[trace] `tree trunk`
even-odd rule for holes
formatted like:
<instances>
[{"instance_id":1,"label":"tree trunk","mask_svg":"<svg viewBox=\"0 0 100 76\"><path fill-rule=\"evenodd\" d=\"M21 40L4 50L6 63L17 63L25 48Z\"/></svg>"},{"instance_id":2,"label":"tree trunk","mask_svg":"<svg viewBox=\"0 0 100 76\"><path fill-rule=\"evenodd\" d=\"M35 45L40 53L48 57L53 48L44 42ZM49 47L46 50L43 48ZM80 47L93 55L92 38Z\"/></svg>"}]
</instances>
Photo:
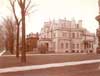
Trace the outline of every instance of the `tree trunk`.
<instances>
[{"instance_id":1,"label":"tree trunk","mask_svg":"<svg viewBox=\"0 0 100 76\"><path fill-rule=\"evenodd\" d=\"M21 9L22 21L22 50L21 55L22 53L21 58L22 63L26 63L26 49L25 36L25 9L24 11L25 7L25 4L23 4Z\"/></svg>"},{"instance_id":2,"label":"tree trunk","mask_svg":"<svg viewBox=\"0 0 100 76\"><path fill-rule=\"evenodd\" d=\"M11 45L10 52L11 50L11 54L14 54L14 37L13 36L15 35L10 36L13 38L11 38L11 42L9 43L12 43L8 45Z\"/></svg>"},{"instance_id":3,"label":"tree trunk","mask_svg":"<svg viewBox=\"0 0 100 76\"><path fill-rule=\"evenodd\" d=\"M16 57L19 58L19 25L17 25L17 35L16 46Z\"/></svg>"}]
</instances>

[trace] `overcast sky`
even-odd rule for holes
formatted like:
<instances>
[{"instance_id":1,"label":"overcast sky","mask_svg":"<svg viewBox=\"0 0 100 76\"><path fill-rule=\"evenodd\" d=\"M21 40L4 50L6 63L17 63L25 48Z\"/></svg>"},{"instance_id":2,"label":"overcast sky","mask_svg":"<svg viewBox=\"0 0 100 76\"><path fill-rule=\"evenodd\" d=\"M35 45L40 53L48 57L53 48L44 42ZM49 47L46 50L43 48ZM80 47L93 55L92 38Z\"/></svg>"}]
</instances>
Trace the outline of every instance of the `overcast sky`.
<instances>
[{"instance_id":1,"label":"overcast sky","mask_svg":"<svg viewBox=\"0 0 100 76\"><path fill-rule=\"evenodd\" d=\"M50 20L50 19L52 20L53 18L58 19L62 18L60 19L62 19L66 17L66 19L70 20L74 17L77 20L81 20L79 19L83 20L83 27L87 28L89 31L94 32L95 32L98 26L98 22L95 19L95 18L98 14L98 0L31 0L33 1L32 3L36 4L36 7L32 9L36 9L38 10L34 13L33 13L28 17L27 22L27 34L31 32L39 32L42 26L43 26L43 22L46 21ZM3 17L8 16L10 15L9 6L10 6L8 0L0 0L0 18L1 20L3 15Z\"/></svg>"}]
</instances>

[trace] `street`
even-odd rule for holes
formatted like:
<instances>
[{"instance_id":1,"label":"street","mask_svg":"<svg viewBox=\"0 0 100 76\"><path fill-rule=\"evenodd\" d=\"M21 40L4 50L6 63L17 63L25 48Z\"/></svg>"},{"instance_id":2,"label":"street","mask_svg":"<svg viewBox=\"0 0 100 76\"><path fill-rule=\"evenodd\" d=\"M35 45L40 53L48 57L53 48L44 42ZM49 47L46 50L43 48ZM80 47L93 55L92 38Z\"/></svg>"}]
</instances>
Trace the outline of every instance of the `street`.
<instances>
[{"instance_id":1,"label":"street","mask_svg":"<svg viewBox=\"0 0 100 76\"><path fill-rule=\"evenodd\" d=\"M19 72L15 72L5 73L1 73L0 76L100 76L100 72L99 65L100 63L96 63L94 64L87 64L72 66L60 67L56 68L58 67L52 68L41 69L35 70L23 71Z\"/></svg>"},{"instance_id":2,"label":"street","mask_svg":"<svg viewBox=\"0 0 100 76\"><path fill-rule=\"evenodd\" d=\"M4 51L0 52L0 56L2 56L6 51L7 50L2 50Z\"/></svg>"}]
</instances>

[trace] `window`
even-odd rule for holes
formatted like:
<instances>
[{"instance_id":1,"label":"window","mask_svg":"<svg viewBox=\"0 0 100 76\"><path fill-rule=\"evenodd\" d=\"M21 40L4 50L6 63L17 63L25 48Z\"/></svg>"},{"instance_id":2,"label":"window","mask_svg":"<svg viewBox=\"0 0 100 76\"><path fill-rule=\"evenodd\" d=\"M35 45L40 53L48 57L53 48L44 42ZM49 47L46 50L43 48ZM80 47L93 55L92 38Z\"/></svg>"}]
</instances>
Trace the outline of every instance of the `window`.
<instances>
[{"instance_id":1,"label":"window","mask_svg":"<svg viewBox=\"0 0 100 76\"><path fill-rule=\"evenodd\" d=\"M79 53L79 51L78 49L76 53Z\"/></svg>"},{"instance_id":2,"label":"window","mask_svg":"<svg viewBox=\"0 0 100 76\"><path fill-rule=\"evenodd\" d=\"M80 37L79 35L81 34L77 32L77 38L81 38Z\"/></svg>"},{"instance_id":3,"label":"window","mask_svg":"<svg viewBox=\"0 0 100 76\"><path fill-rule=\"evenodd\" d=\"M72 33L72 38L75 38L75 33Z\"/></svg>"},{"instance_id":4,"label":"window","mask_svg":"<svg viewBox=\"0 0 100 76\"><path fill-rule=\"evenodd\" d=\"M61 48L64 48L64 44L62 42L61 44Z\"/></svg>"},{"instance_id":5,"label":"window","mask_svg":"<svg viewBox=\"0 0 100 76\"><path fill-rule=\"evenodd\" d=\"M66 27L65 26L64 22L63 24L62 22L62 28Z\"/></svg>"},{"instance_id":6,"label":"window","mask_svg":"<svg viewBox=\"0 0 100 76\"><path fill-rule=\"evenodd\" d=\"M54 32L53 37L56 37L56 33L55 34Z\"/></svg>"},{"instance_id":7,"label":"window","mask_svg":"<svg viewBox=\"0 0 100 76\"><path fill-rule=\"evenodd\" d=\"M45 43L46 47L48 48L49 47L49 43Z\"/></svg>"},{"instance_id":8,"label":"window","mask_svg":"<svg viewBox=\"0 0 100 76\"><path fill-rule=\"evenodd\" d=\"M91 53L94 51L92 50L88 51Z\"/></svg>"},{"instance_id":9,"label":"window","mask_svg":"<svg viewBox=\"0 0 100 76\"><path fill-rule=\"evenodd\" d=\"M64 51L67 53L68 53L68 50Z\"/></svg>"},{"instance_id":10,"label":"window","mask_svg":"<svg viewBox=\"0 0 100 76\"><path fill-rule=\"evenodd\" d=\"M89 42L87 46L89 47L87 48L91 48L91 44Z\"/></svg>"},{"instance_id":11,"label":"window","mask_svg":"<svg viewBox=\"0 0 100 76\"><path fill-rule=\"evenodd\" d=\"M63 37L66 37L68 35L64 32L62 33Z\"/></svg>"},{"instance_id":12,"label":"window","mask_svg":"<svg viewBox=\"0 0 100 76\"><path fill-rule=\"evenodd\" d=\"M75 50L72 50L72 53L75 53Z\"/></svg>"},{"instance_id":13,"label":"window","mask_svg":"<svg viewBox=\"0 0 100 76\"><path fill-rule=\"evenodd\" d=\"M83 33L79 32L79 38L82 38L82 34Z\"/></svg>"},{"instance_id":14,"label":"window","mask_svg":"<svg viewBox=\"0 0 100 76\"><path fill-rule=\"evenodd\" d=\"M66 43L66 50L68 47L68 43Z\"/></svg>"},{"instance_id":15,"label":"window","mask_svg":"<svg viewBox=\"0 0 100 76\"><path fill-rule=\"evenodd\" d=\"M93 44L91 44L91 45L93 49Z\"/></svg>"},{"instance_id":16,"label":"window","mask_svg":"<svg viewBox=\"0 0 100 76\"><path fill-rule=\"evenodd\" d=\"M79 24L77 24L77 28L79 28Z\"/></svg>"},{"instance_id":17,"label":"window","mask_svg":"<svg viewBox=\"0 0 100 76\"><path fill-rule=\"evenodd\" d=\"M72 48L75 49L75 44L72 44Z\"/></svg>"},{"instance_id":18,"label":"window","mask_svg":"<svg viewBox=\"0 0 100 76\"><path fill-rule=\"evenodd\" d=\"M56 45L55 41L54 43L53 41L53 49L55 49Z\"/></svg>"},{"instance_id":19,"label":"window","mask_svg":"<svg viewBox=\"0 0 100 76\"><path fill-rule=\"evenodd\" d=\"M81 53L84 53L83 49L82 51L81 49Z\"/></svg>"},{"instance_id":20,"label":"window","mask_svg":"<svg viewBox=\"0 0 100 76\"><path fill-rule=\"evenodd\" d=\"M79 49L79 44L77 44L77 49Z\"/></svg>"}]
</instances>

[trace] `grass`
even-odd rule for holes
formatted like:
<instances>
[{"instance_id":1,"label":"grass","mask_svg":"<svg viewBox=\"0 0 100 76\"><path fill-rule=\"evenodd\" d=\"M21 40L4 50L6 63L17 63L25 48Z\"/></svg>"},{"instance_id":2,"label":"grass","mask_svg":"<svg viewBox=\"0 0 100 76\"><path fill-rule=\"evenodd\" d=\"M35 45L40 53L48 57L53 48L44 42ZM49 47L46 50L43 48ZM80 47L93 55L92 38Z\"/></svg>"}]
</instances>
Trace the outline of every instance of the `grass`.
<instances>
[{"instance_id":1,"label":"grass","mask_svg":"<svg viewBox=\"0 0 100 76\"><path fill-rule=\"evenodd\" d=\"M20 60L21 59L17 59L15 56L1 56L0 59L0 68L12 67L16 66L20 66L33 65L38 65L42 64L55 63L68 62L75 61L88 60L95 59L99 59L100 57L100 55L92 54L72 54L58 55L36 55L32 54L34 55L29 55L27 56L27 60L26 64L22 64Z\"/></svg>"}]
</instances>

